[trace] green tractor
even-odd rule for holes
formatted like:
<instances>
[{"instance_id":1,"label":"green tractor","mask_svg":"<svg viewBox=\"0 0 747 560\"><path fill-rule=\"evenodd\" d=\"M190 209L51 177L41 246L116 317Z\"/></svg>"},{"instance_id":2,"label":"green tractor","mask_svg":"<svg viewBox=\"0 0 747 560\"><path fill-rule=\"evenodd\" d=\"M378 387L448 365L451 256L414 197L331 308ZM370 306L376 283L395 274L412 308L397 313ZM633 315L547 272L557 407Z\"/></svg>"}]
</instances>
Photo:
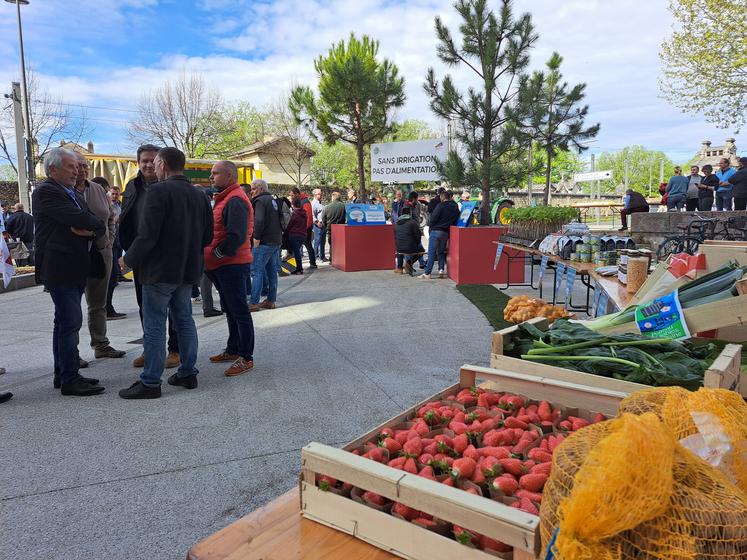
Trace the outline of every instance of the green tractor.
<instances>
[{"instance_id":1,"label":"green tractor","mask_svg":"<svg viewBox=\"0 0 747 560\"><path fill-rule=\"evenodd\" d=\"M509 198L505 196L500 196L492 204L491 212L492 222L496 224L506 225L510 223L510 220L507 216L507 210L514 207L514 202Z\"/></svg>"}]
</instances>

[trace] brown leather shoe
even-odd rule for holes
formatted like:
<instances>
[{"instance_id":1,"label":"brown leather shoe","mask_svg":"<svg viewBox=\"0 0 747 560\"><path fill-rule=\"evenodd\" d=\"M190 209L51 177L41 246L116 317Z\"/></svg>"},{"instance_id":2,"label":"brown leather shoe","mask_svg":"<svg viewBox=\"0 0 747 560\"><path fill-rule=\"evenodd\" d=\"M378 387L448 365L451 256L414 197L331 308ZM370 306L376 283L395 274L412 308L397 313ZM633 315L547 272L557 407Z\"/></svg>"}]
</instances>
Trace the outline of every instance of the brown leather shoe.
<instances>
[{"instance_id":1,"label":"brown leather shoe","mask_svg":"<svg viewBox=\"0 0 747 560\"><path fill-rule=\"evenodd\" d=\"M221 354L209 357L209 361L215 363L228 362L232 362L236 361L239 357L238 355L228 354L224 352L219 353Z\"/></svg>"},{"instance_id":2,"label":"brown leather shoe","mask_svg":"<svg viewBox=\"0 0 747 560\"><path fill-rule=\"evenodd\" d=\"M237 376L247 372L252 369L254 365L252 360L246 360L242 357L240 357L234 361L234 363L223 373L228 377Z\"/></svg>"},{"instance_id":3,"label":"brown leather shoe","mask_svg":"<svg viewBox=\"0 0 747 560\"><path fill-rule=\"evenodd\" d=\"M276 303L274 302L270 302L269 300L265 300L259 304L260 309L265 309L267 310L276 308Z\"/></svg>"},{"instance_id":4,"label":"brown leather shoe","mask_svg":"<svg viewBox=\"0 0 747 560\"><path fill-rule=\"evenodd\" d=\"M178 353L173 352L169 352L166 359L165 366L168 369L176 367L180 365L180 357Z\"/></svg>"},{"instance_id":5,"label":"brown leather shoe","mask_svg":"<svg viewBox=\"0 0 747 560\"><path fill-rule=\"evenodd\" d=\"M260 304L250 304L250 312L255 313L253 312L258 312L264 309Z\"/></svg>"},{"instance_id":6,"label":"brown leather shoe","mask_svg":"<svg viewBox=\"0 0 747 560\"><path fill-rule=\"evenodd\" d=\"M140 368L144 367L144 354L141 354L140 356L134 359L132 365L136 368Z\"/></svg>"}]
</instances>

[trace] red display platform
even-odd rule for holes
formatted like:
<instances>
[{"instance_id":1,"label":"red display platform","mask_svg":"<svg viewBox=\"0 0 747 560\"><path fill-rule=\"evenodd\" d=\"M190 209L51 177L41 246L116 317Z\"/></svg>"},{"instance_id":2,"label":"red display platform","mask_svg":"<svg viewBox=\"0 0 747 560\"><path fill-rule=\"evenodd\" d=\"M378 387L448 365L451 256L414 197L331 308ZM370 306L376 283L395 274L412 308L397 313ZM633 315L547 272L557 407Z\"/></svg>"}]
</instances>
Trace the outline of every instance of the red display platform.
<instances>
[{"instance_id":1,"label":"red display platform","mask_svg":"<svg viewBox=\"0 0 747 560\"><path fill-rule=\"evenodd\" d=\"M450 231L449 249L447 260L449 278L458 284L503 284L507 283L508 261L508 256L521 256L524 252L504 247L497 269L493 270L497 245L501 235L506 232L508 228L503 226L471 227L461 227L451 226ZM511 283L523 283L525 275L524 267L513 264L511 268Z\"/></svg>"},{"instance_id":2,"label":"red display platform","mask_svg":"<svg viewBox=\"0 0 747 560\"><path fill-rule=\"evenodd\" d=\"M390 224L384 225L352 226L340 224L333 224L331 232L332 238L331 254L332 258L332 266L344 272L349 272L373 270L393 270L395 266L394 226Z\"/></svg>"}]
</instances>

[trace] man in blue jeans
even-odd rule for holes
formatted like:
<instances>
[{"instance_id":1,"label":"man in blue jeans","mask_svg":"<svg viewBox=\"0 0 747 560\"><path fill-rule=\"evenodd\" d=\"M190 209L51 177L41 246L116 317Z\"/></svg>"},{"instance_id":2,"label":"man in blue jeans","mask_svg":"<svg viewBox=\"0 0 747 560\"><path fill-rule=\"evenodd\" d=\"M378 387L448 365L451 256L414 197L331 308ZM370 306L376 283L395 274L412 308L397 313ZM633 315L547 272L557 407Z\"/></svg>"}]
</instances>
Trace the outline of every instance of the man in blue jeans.
<instances>
[{"instance_id":1,"label":"man in blue jeans","mask_svg":"<svg viewBox=\"0 0 747 560\"><path fill-rule=\"evenodd\" d=\"M126 389L119 390L119 396L125 399L151 399L161 397L161 378L166 364L166 323L169 313L178 336L180 355L180 365L176 373L169 377L168 383L190 389L197 388L197 370L195 366L198 346L197 332L192 316L191 294L193 285L199 283L203 269L203 250L213 239L212 212L208 198L184 176L185 156L179 149L168 147L160 150L154 161L159 181L149 189L138 233L121 263L132 268L141 280L143 292L144 368L139 380Z\"/></svg>"},{"instance_id":2,"label":"man in blue jeans","mask_svg":"<svg viewBox=\"0 0 747 560\"><path fill-rule=\"evenodd\" d=\"M36 282L43 283L49 292L55 306L53 338L54 378L53 384L63 395L90 396L104 392L104 387L98 385L98 380L79 375L80 359L78 349L79 333L82 323L81 299L88 277L104 278L105 274L104 261L94 243L95 236L104 234L106 230L104 223L90 212L84 200L76 196L73 189L77 179L78 161L75 152L61 148L54 148L44 156L44 168L47 179L33 191L33 201L36 251L35 264Z\"/></svg>"},{"instance_id":3,"label":"man in blue jeans","mask_svg":"<svg viewBox=\"0 0 747 560\"><path fill-rule=\"evenodd\" d=\"M278 276L278 256L282 239L282 231L278 203L270 194L267 182L261 179L256 179L251 183L252 189L252 202L254 209L254 223L252 255L252 289L250 311L255 312L276 307ZM261 291L266 278L268 283L267 299L260 303Z\"/></svg>"},{"instance_id":4,"label":"man in blue jeans","mask_svg":"<svg viewBox=\"0 0 747 560\"><path fill-rule=\"evenodd\" d=\"M327 231L323 223L323 213L325 206L321 201L322 193L321 189L314 189L312 192L313 198L311 202L313 222L313 248L316 256L323 262L327 262L328 260L325 255Z\"/></svg>"},{"instance_id":5,"label":"man in blue jeans","mask_svg":"<svg viewBox=\"0 0 747 560\"><path fill-rule=\"evenodd\" d=\"M446 252L450 227L458 221L460 213L457 203L453 201L453 191L443 190L440 194L440 201L430 215L429 224L429 236L428 259L424 273L417 277L422 280L429 280L437 257L439 265L438 272L440 278L445 278Z\"/></svg>"}]
</instances>

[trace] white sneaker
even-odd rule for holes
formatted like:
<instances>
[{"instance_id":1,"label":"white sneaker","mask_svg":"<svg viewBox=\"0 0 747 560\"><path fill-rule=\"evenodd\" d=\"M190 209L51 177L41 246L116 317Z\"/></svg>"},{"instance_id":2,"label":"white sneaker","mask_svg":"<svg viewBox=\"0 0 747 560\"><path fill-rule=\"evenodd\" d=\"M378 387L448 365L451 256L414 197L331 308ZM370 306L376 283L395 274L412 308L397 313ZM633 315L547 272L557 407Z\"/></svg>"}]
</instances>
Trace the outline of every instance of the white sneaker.
<instances>
[{"instance_id":1,"label":"white sneaker","mask_svg":"<svg viewBox=\"0 0 747 560\"><path fill-rule=\"evenodd\" d=\"M424 273L416 277L419 279L422 280L431 280L431 276L427 274Z\"/></svg>"},{"instance_id":2,"label":"white sneaker","mask_svg":"<svg viewBox=\"0 0 747 560\"><path fill-rule=\"evenodd\" d=\"M446 277L444 270L439 270L438 273L438 278L441 279L447 278Z\"/></svg>"}]
</instances>

